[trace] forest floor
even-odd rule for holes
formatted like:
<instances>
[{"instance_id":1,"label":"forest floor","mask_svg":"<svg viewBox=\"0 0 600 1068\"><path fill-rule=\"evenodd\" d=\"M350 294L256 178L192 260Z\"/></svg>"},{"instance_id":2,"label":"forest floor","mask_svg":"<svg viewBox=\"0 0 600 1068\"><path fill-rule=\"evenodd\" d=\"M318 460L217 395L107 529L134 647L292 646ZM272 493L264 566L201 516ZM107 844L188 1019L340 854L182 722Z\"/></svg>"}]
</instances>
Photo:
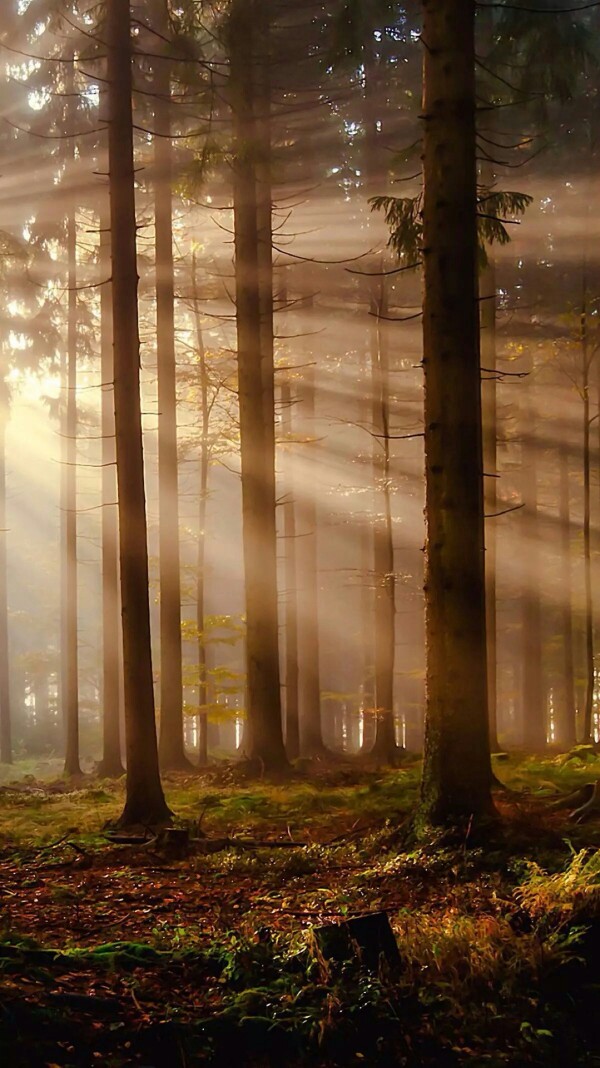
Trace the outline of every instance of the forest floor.
<instances>
[{"instance_id":1,"label":"forest floor","mask_svg":"<svg viewBox=\"0 0 600 1068\"><path fill-rule=\"evenodd\" d=\"M340 764L278 783L246 780L236 767L216 768L201 775L166 775L167 800L192 841L176 842L117 843L107 838L107 827L122 807L123 786L89 776L74 784L55 777L54 765L5 768L0 787L0 1063L8 1068L86 1068L93 1065L186 1068L193 1066L332 1066L600 1065L600 1016L596 1009L600 977L600 814L580 824L551 804L556 798L600 777L600 757L584 751L540 760L514 754L497 761L495 771L511 790L496 793L501 826L479 841L469 828L461 838L412 843L406 834L417 791L420 766L415 761L388 773ZM313 929L379 910L387 913L398 942L401 963L369 971L358 959L344 963L326 959L314 943Z\"/></svg>"}]
</instances>

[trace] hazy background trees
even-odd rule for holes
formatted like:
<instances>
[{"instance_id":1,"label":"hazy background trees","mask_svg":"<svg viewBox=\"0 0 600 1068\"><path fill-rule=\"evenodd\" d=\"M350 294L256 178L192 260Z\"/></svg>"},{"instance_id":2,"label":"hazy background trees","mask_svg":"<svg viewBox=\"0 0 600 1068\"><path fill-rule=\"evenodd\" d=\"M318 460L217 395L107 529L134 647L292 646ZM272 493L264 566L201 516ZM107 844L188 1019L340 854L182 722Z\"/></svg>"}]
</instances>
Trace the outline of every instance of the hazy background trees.
<instances>
[{"instance_id":1,"label":"hazy background trees","mask_svg":"<svg viewBox=\"0 0 600 1068\"><path fill-rule=\"evenodd\" d=\"M131 42L137 269L126 301L115 276L115 217L109 222L107 172L111 75L103 48L115 0L89 15L81 4L7 4L0 23L3 124L1 138L2 435L6 437L6 517L0 525L0 731L3 759L32 752L64 754L70 774L98 759L107 775L121 772L123 715L143 703L151 738L155 704L164 767L240 752L267 766L335 750L390 761L422 744L425 697L423 462L422 261L443 238L443 329L449 329L461 296L449 289L461 252L449 219L428 224L421 174L421 5L367 0L360 4L277 3L143 4L135 9ZM499 10L494 17L463 4L475 21L476 175L469 196L489 258L479 287L484 404L490 707L493 745L562 746L598 737L596 584L599 487L597 269L594 258L597 70L591 38L594 12L555 16ZM148 558L148 625L133 627L146 657L144 699L120 652L111 326L138 297L145 486ZM482 464L461 431L451 431L440 447L444 462ZM452 666L473 680L481 665L480 624ZM133 428L132 377L118 439ZM439 196L451 194L449 162ZM452 376L463 410L467 392ZM557 34L566 50L555 60Z\"/></svg>"}]
</instances>

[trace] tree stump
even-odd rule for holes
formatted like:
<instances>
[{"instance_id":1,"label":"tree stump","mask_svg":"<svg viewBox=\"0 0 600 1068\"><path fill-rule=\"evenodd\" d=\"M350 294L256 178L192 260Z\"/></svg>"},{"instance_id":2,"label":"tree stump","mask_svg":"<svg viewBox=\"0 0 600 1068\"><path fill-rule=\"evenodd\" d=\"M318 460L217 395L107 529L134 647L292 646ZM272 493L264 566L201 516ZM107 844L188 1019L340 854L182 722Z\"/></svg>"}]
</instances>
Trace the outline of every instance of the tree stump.
<instances>
[{"instance_id":1,"label":"tree stump","mask_svg":"<svg viewBox=\"0 0 600 1068\"><path fill-rule=\"evenodd\" d=\"M172 860L184 859L191 853L191 838L189 828L171 828L167 827L162 830L157 839L156 846Z\"/></svg>"},{"instance_id":2,"label":"tree stump","mask_svg":"<svg viewBox=\"0 0 600 1068\"><path fill-rule=\"evenodd\" d=\"M401 964L400 952L386 912L376 912L355 917L346 921L313 928L311 932L310 952L320 967L322 975L325 980L348 963L353 964L368 971L379 973L382 969L397 970Z\"/></svg>"}]
</instances>

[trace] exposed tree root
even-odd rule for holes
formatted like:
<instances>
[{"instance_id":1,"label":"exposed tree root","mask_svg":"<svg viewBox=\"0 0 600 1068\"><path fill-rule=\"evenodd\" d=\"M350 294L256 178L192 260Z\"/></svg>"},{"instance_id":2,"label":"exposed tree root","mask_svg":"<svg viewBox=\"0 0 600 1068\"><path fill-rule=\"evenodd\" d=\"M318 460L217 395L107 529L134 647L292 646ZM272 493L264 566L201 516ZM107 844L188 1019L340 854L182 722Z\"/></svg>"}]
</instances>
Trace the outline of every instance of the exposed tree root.
<instances>
[{"instance_id":1,"label":"exposed tree root","mask_svg":"<svg viewBox=\"0 0 600 1068\"><path fill-rule=\"evenodd\" d=\"M571 821L580 823L597 814L600 815L600 780L596 780L595 784L587 784L587 788L591 787L591 791L589 795L582 805L571 812L569 818Z\"/></svg>"},{"instance_id":2,"label":"exposed tree root","mask_svg":"<svg viewBox=\"0 0 600 1068\"><path fill-rule=\"evenodd\" d=\"M251 850L262 849L286 849L307 848L310 843L288 839L266 840L243 837L208 837L201 833L192 833L189 828L176 828L164 827L156 835L108 833L105 837L113 845L135 846L140 849L152 849L165 855L172 860L180 860L195 854L210 854L229 849Z\"/></svg>"},{"instance_id":3,"label":"exposed tree root","mask_svg":"<svg viewBox=\"0 0 600 1068\"><path fill-rule=\"evenodd\" d=\"M585 804L591 799L595 787L595 783L587 783L566 795L562 795L558 798L550 803L549 808L556 811L565 810L576 808Z\"/></svg>"}]
</instances>

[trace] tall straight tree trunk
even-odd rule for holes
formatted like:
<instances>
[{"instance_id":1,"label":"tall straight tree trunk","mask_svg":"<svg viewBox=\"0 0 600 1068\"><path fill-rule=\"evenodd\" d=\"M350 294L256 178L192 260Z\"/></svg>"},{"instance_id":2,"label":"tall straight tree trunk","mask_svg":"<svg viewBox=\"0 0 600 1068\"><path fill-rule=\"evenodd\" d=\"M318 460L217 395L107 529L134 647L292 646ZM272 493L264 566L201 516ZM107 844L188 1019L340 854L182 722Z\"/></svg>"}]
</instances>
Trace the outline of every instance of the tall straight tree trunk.
<instances>
[{"instance_id":1,"label":"tall straight tree trunk","mask_svg":"<svg viewBox=\"0 0 600 1068\"><path fill-rule=\"evenodd\" d=\"M365 514L359 522L358 539L360 554L359 572L361 576L360 605L362 658L361 705L374 712L365 719L363 714L363 748L367 751L372 748L372 739L377 740L376 657L375 639L376 627L378 574L375 559L375 527L377 511L375 486L371 485L365 496ZM373 47L373 34L368 31L362 44L363 78L362 107L362 119L365 132L361 165L365 183L366 201L380 192L383 179L381 172L380 135L378 124L377 63ZM374 277L367 280L368 307L371 316L368 343L359 357L359 374L365 381L358 381L359 424L368 427L373 420L375 397L371 395L376 374L376 353L378 342L378 326L376 318L379 301L380 279ZM366 220L369 227L371 219L370 214ZM372 455L378 447L376 442Z\"/></svg>"},{"instance_id":2,"label":"tall straight tree trunk","mask_svg":"<svg viewBox=\"0 0 600 1068\"><path fill-rule=\"evenodd\" d=\"M107 0L107 34L109 113L109 158L112 253L115 429L119 512L119 532L127 770L125 807L120 820L121 825L156 824L170 817L160 781L155 720L150 625L148 560L140 390L140 364L138 318L138 281L136 247L135 187L132 119L131 20L129 0Z\"/></svg>"},{"instance_id":3,"label":"tall straight tree trunk","mask_svg":"<svg viewBox=\"0 0 600 1068\"><path fill-rule=\"evenodd\" d=\"M376 327L372 353L372 390L374 438L374 478L378 503L375 509L373 532L375 589L375 624L374 628L376 735L372 754L380 761L394 763L397 753L394 714L395 623L396 619L394 554L390 478L390 434L388 340L382 327L382 317L388 314L387 297L383 278L376 308Z\"/></svg>"},{"instance_id":4,"label":"tall straight tree trunk","mask_svg":"<svg viewBox=\"0 0 600 1068\"><path fill-rule=\"evenodd\" d=\"M359 671L359 706L358 717L363 719L362 746L367 741L365 728L370 721L375 704L374 685L374 573L372 520L371 503L373 499L373 488L370 484L363 496L365 502L364 513L359 520L357 534L358 566L360 578L359 605L360 620L359 637L361 648L361 657ZM370 374L367 360L360 358L359 373L358 424L368 426L371 415L371 405L369 395L369 384Z\"/></svg>"},{"instance_id":5,"label":"tall straight tree trunk","mask_svg":"<svg viewBox=\"0 0 600 1068\"><path fill-rule=\"evenodd\" d=\"M300 750L299 725L299 678L298 653L297 557L296 546L296 516L294 470L294 457L288 450L285 466L284 540L285 606L285 740L287 757L292 761L298 758ZM282 430L284 441L290 443L293 432L292 396L290 384L287 380L281 388Z\"/></svg>"},{"instance_id":6,"label":"tall straight tree trunk","mask_svg":"<svg viewBox=\"0 0 600 1068\"><path fill-rule=\"evenodd\" d=\"M6 435L10 401L8 385L3 377L0 381L0 762L8 764L12 763L12 720L10 698L10 678L7 567L6 446Z\"/></svg>"},{"instance_id":7,"label":"tall straight tree trunk","mask_svg":"<svg viewBox=\"0 0 600 1068\"><path fill-rule=\"evenodd\" d=\"M496 320L497 314L496 269L493 246L489 244L486 249L487 262L479 277L480 313L480 343L482 374L484 491L485 513L492 518L497 511L497 429ZM490 745L493 751L499 750L497 715L497 596L496 581L497 551L496 522L494 517L485 524L487 657L488 671L488 708L490 732ZM478 53L486 58L493 52L496 40L495 32L496 10L490 6L488 10L480 9L477 15ZM491 191L495 185L494 164L483 157L480 162L481 183L485 189ZM486 136L493 139L495 135L495 111L484 112Z\"/></svg>"},{"instance_id":8,"label":"tall straight tree trunk","mask_svg":"<svg viewBox=\"0 0 600 1068\"><path fill-rule=\"evenodd\" d=\"M595 684L594 661L594 636L591 547L591 466L590 443L590 382L591 352L588 335L587 282L584 275L582 303L580 317L580 337L582 368L583 432L583 507L584 511L583 526L584 554L585 626L585 663L586 693L583 720L583 743L590 743L593 739L593 709Z\"/></svg>"},{"instance_id":9,"label":"tall straight tree trunk","mask_svg":"<svg viewBox=\"0 0 600 1068\"><path fill-rule=\"evenodd\" d=\"M173 770L190 768L184 746L179 521L175 326L174 315L174 271L172 217L172 160L170 84L170 64L164 56L156 59L156 71L154 76L156 137L154 142L155 182L155 233L157 326L159 550L160 592L160 714L159 755L162 767ZM158 0L158 30L166 37L169 31L168 11L164 0Z\"/></svg>"},{"instance_id":10,"label":"tall straight tree trunk","mask_svg":"<svg viewBox=\"0 0 600 1068\"><path fill-rule=\"evenodd\" d=\"M274 299L272 215L273 209L271 142L272 135L271 124L270 39L270 10L271 0L262 0L254 7L258 20L256 36L257 52L254 62L254 126L256 138L256 151L255 174L257 217L257 247L261 342L261 370L265 424L265 445L269 455L275 456L275 431L274 350ZM269 481L268 492L275 497L276 489L275 461L266 467L266 476Z\"/></svg>"},{"instance_id":11,"label":"tall straight tree trunk","mask_svg":"<svg viewBox=\"0 0 600 1068\"><path fill-rule=\"evenodd\" d=\"M524 505L523 514L526 550L524 554L525 570L522 608L523 702L523 740L526 748L534 752L540 752L546 747L548 726L543 680L542 649L542 608L540 592L540 535L537 498L538 492L538 459L536 397L532 380L530 376L525 387L527 391L521 414L522 426L522 493ZM528 359L527 372L531 377L534 370L533 360Z\"/></svg>"},{"instance_id":12,"label":"tall straight tree trunk","mask_svg":"<svg viewBox=\"0 0 600 1068\"><path fill-rule=\"evenodd\" d=\"M424 159L423 250L425 270L424 337L426 496L426 636L427 652L426 733L421 798L421 820L442 824L493 812L487 698L482 430L477 269L474 0L423 0L424 86Z\"/></svg>"},{"instance_id":13,"label":"tall straight tree trunk","mask_svg":"<svg viewBox=\"0 0 600 1068\"><path fill-rule=\"evenodd\" d=\"M559 514L560 532L561 587L562 607L563 675L563 689L558 729L558 741L563 748L568 749L576 743L576 717L573 619L572 600L570 507L569 464L568 446L564 443L559 449L560 495Z\"/></svg>"},{"instance_id":14,"label":"tall straight tree trunk","mask_svg":"<svg viewBox=\"0 0 600 1068\"><path fill-rule=\"evenodd\" d=\"M490 517L485 527L486 602L487 663L488 667L488 702L491 748L497 752L499 748L497 728L497 615L496 566L497 556L495 515L498 503L497 486L497 387L496 364L496 273L492 250L487 248L488 262L480 277L480 310L483 416L484 496L486 514Z\"/></svg>"},{"instance_id":15,"label":"tall straight tree trunk","mask_svg":"<svg viewBox=\"0 0 600 1068\"><path fill-rule=\"evenodd\" d=\"M206 646L204 633L205 625L206 553L206 527L208 496L210 452L210 418L208 373L203 333L198 303L200 298L197 275L196 252L192 251L192 293L200 378L201 419L202 423L199 464L199 498L196 597L196 607L198 670L198 765L202 767L208 763L208 686Z\"/></svg>"},{"instance_id":16,"label":"tall straight tree trunk","mask_svg":"<svg viewBox=\"0 0 600 1068\"><path fill-rule=\"evenodd\" d=\"M109 283L101 288L101 383L102 471L102 613L103 666L102 671L103 749L98 774L107 777L120 777L124 771L121 754L119 655L121 628L119 605L117 494L115 459L115 436L113 387L114 373L112 325L112 291ZM109 278L111 251L108 210L101 216L100 255L102 278Z\"/></svg>"},{"instance_id":17,"label":"tall straight tree trunk","mask_svg":"<svg viewBox=\"0 0 600 1068\"><path fill-rule=\"evenodd\" d=\"M233 166L236 296L243 528L246 616L247 724L245 749L249 758L267 768L280 768L287 764L282 729L278 639L277 560L275 493L274 407L272 383L266 382L269 354L262 352L266 334L265 316L272 313L272 296L269 313L265 306L264 292L265 250L259 251L260 240L265 241L264 221L259 215L257 180L256 64L259 9L256 0L235 0L229 16L230 96L235 144Z\"/></svg>"},{"instance_id":18,"label":"tall straight tree trunk","mask_svg":"<svg viewBox=\"0 0 600 1068\"><path fill-rule=\"evenodd\" d=\"M198 689L199 714L198 725L198 761L200 766L205 766L208 762L208 680L207 671L208 667L204 632L205 622L206 552L206 532L208 493L209 461L208 432L208 410L204 353L202 348L201 366L202 388L202 419L203 423L200 462L200 473L199 530L197 560L197 583L196 594L198 645L198 670L199 674Z\"/></svg>"},{"instance_id":19,"label":"tall straight tree trunk","mask_svg":"<svg viewBox=\"0 0 600 1068\"><path fill-rule=\"evenodd\" d=\"M33 681L36 725L36 750L41 752L54 747L54 725L49 702L49 686L48 663L43 663L34 673Z\"/></svg>"},{"instance_id":20,"label":"tall straight tree trunk","mask_svg":"<svg viewBox=\"0 0 600 1068\"><path fill-rule=\"evenodd\" d=\"M307 456L304 464L312 471L306 477L302 497L297 509L298 521L297 528L298 536L297 555L298 593L297 597L298 623L299 694L300 724L300 750L303 757L318 757L324 753L321 710L319 616L318 575L318 523L315 479L316 475L314 457L311 463ZM302 422L307 437L315 434L315 401L314 368L307 367L299 392L302 405ZM315 445L308 443L305 448L314 451Z\"/></svg>"},{"instance_id":21,"label":"tall straight tree trunk","mask_svg":"<svg viewBox=\"0 0 600 1068\"><path fill-rule=\"evenodd\" d=\"M66 659L65 674L66 692L63 696L65 721L65 752L64 775L75 776L81 774L79 752L78 621L77 556L77 326L78 306L76 286L77 282L77 241L75 213L71 210L67 222L68 299L66 399L64 401L66 409L65 431L66 435L65 506L65 644L64 655Z\"/></svg>"}]
</instances>

